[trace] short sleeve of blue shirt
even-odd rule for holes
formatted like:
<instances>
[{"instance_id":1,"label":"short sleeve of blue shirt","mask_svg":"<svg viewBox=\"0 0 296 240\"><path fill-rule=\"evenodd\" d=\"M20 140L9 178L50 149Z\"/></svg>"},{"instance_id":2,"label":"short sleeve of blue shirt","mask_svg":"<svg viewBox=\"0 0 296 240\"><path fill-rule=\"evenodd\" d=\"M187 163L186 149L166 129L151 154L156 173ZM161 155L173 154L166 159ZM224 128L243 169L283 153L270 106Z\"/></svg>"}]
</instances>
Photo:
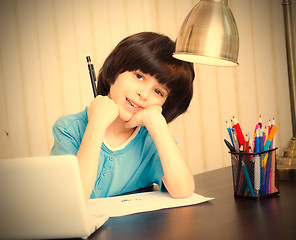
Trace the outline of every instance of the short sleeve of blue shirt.
<instances>
[{"instance_id":1,"label":"short sleeve of blue shirt","mask_svg":"<svg viewBox=\"0 0 296 240\"><path fill-rule=\"evenodd\" d=\"M74 115L69 115L61 117L56 121L53 127L54 145L51 151L50 155L62 155L71 154L76 155L78 151L85 131L88 122L87 111L87 107L84 111Z\"/></svg>"},{"instance_id":2,"label":"short sleeve of blue shirt","mask_svg":"<svg viewBox=\"0 0 296 240\"><path fill-rule=\"evenodd\" d=\"M150 186L155 183L158 184L161 190L165 190L162 182L163 172L160 159L155 145L150 135L145 127L142 126L136 137L129 142L124 148L113 152L103 143L101 147L100 157L97 172L97 178L92 192L90 198L106 197L119 195ZM51 151L51 155L60 155L71 154L76 155L80 146L88 122L87 109L77 114L62 117L57 120L53 127L54 145Z\"/></svg>"}]
</instances>

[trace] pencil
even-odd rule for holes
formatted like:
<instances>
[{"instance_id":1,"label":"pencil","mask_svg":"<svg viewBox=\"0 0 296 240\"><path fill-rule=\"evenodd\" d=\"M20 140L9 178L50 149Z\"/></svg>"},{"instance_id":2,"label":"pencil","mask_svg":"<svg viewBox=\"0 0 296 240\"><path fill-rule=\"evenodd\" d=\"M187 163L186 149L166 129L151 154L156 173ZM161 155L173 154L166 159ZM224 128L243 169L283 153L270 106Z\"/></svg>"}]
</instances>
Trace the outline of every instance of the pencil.
<instances>
[{"instance_id":1,"label":"pencil","mask_svg":"<svg viewBox=\"0 0 296 240\"><path fill-rule=\"evenodd\" d=\"M235 131L235 130L232 126L231 131L232 137L234 145L233 145L235 149L236 152L239 152L239 143L236 136Z\"/></svg>"},{"instance_id":2,"label":"pencil","mask_svg":"<svg viewBox=\"0 0 296 240\"><path fill-rule=\"evenodd\" d=\"M255 194L258 198L259 195L261 179L260 180L261 175L260 170L260 158L259 154L255 154L254 157L254 186Z\"/></svg>"},{"instance_id":3,"label":"pencil","mask_svg":"<svg viewBox=\"0 0 296 240\"><path fill-rule=\"evenodd\" d=\"M95 72L93 64L92 65L90 56L87 56L86 58L87 60L89 72L92 86L94 96L95 98L98 94L97 93L95 81L96 81L95 74Z\"/></svg>"},{"instance_id":4,"label":"pencil","mask_svg":"<svg viewBox=\"0 0 296 240\"><path fill-rule=\"evenodd\" d=\"M272 156L271 153L272 155L271 151L268 156L268 157L266 165L266 175L265 182L266 180L265 189L265 194L269 194L270 192L270 188L271 178L270 180L271 172L271 160Z\"/></svg>"},{"instance_id":5,"label":"pencil","mask_svg":"<svg viewBox=\"0 0 296 240\"><path fill-rule=\"evenodd\" d=\"M226 125L228 133L233 146L234 146L233 137L232 139L231 129L228 125L228 124L227 120L226 123L227 127Z\"/></svg>"},{"instance_id":6,"label":"pencil","mask_svg":"<svg viewBox=\"0 0 296 240\"><path fill-rule=\"evenodd\" d=\"M237 195L240 195L244 193L242 192L241 194L241 190L243 190L243 170L242 168L243 156L239 154L238 166L237 173ZM240 153L244 152L243 151L243 146L241 146L240 149Z\"/></svg>"},{"instance_id":7,"label":"pencil","mask_svg":"<svg viewBox=\"0 0 296 240\"><path fill-rule=\"evenodd\" d=\"M255 148L256 142L255 144L256 137L256 133L258 128L258 124L257 123L254 130L253 143L253 150L255 153Z\"/></svg>"},{"instance_id":8,"label":"pencil","mask_svg":"<svg viewBox=\"0 0 296 240\"><path fill-rule=\"evenodd\" d=\"M270 175L271 181L270 186L271 190L270 188L270 193L273 193L277 191L276 187L275 186L275 163L276 159L275 154L275 150L272 151L271 156L271 171ZM271 147L273 149L275 148L275 137L276 139L275 135L272 140ZM276 124L274 122L274 117L273 119L273 123L272 121L271 127Z\"/></svg>"},{"instance_id":9,"label":"pencil","mask_svg":"<svg viewBox=\"0 0 296 240\"><path fill-rule=\"evenodd\" d=\"M234 116L231 120L234 128L235 128L236 135L239 142L239 144L244 146L245 142L245 139L243 134L239 123Z\"/></svg>"},{"instance_id":10,"label":"pencil","mask_svg":"<svg viewBox=\"0 0 296 240\"><path fill-rule=\"evenodd\" d=\"M262 118L260 113L260 116L258 120L258 127L261 128L262 128Z\"/></svg>"},{"instance_id":11,"label":"pencil","mask_svg":"<svg viewBox=\"0 0 296 240\"><path fill-rule=\"evenodd\" d=\"M255 195L250 179L246 166L244 162L242 162L242 167L244 172L245 178L247 182L248 187L251 193L251 196L254 197L255 197Z\"/></svg>"}]
</instances>

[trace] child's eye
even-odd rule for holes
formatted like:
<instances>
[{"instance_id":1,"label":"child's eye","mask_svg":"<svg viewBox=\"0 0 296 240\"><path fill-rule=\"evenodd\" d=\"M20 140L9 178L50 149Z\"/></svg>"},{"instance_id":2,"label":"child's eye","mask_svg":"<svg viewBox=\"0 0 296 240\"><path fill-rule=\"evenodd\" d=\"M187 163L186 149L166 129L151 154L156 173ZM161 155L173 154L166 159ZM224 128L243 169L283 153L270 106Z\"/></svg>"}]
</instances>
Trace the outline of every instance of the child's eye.
<instances>
[{"instance_id":1,"label":"child's eye","mask_svg":"<svg viewBox=\"0 0 296 240\"><path fill-rule=\"evenodd\" d=\"M163 97L163 95L162 91L158 90L160 89L156 89L154 90L156 94L161 95L159 96Z\"/></svg>"},{"instance_id":2,"label":"child's eye","mask_svg":"<svg viewBox=\"0 0 296 240\"><path fill-rule=\"evenodd\" d=\"M144 78L141 74L137 73L136 72L136 76L139 80L143 80Z\"/></svg>"}]
</instances>

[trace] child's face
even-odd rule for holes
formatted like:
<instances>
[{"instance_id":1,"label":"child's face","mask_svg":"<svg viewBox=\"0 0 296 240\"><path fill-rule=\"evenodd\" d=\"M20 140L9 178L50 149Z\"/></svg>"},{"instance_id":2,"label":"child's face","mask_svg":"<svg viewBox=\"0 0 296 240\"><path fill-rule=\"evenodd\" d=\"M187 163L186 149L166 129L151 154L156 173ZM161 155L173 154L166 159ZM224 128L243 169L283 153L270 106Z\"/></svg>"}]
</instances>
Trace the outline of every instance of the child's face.
<instances>
[{"instance_id":1,"label":"child's face","mask_svg":"<svg viewBox=\"0 0 296 240\"><path fill-rule=\"evenodd\" d=\"M129 121L134 114L139 111L153 105L162 106L165 102L168 96L169 91L165 85L160 84L156 78L148 74L145 74L138 70L136 71L127 71L120 74L113 85L111 85L109 94L108 96L119 106L120 110L119 117L125 121Z\"/></svg>"}]
</instances>

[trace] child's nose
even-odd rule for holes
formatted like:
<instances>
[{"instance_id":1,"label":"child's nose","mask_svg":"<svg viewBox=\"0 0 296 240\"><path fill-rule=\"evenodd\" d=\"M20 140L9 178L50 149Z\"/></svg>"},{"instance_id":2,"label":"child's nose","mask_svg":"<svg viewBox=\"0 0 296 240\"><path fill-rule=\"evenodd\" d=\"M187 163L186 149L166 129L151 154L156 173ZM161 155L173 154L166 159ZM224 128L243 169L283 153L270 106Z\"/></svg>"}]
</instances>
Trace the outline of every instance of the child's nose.
<instances>
[{"instance_id":1,"label":"child's nose","mask_svg":"<svg viewBox=\"0 0 296 240\"><path fill-rule=\"evenodd\" d=\"M146 100L148 99L150 91L148 88L143 88L145 87L138 89L137 94L141 99Z\"/></svg>"}]
</instances>

